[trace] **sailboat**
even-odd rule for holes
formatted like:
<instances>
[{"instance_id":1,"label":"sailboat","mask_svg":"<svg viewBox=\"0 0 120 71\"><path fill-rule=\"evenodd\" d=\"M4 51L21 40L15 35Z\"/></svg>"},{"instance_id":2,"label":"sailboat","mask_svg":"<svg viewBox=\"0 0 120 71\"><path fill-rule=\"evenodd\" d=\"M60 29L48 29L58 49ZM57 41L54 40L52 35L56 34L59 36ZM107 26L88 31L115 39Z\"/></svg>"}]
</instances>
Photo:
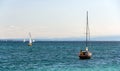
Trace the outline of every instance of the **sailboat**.
<instances>
[{"instance_id":1,"label":"sailboat","mask_svg":"<svg viewBox=\"0 0 120 71\"><path fill-rule=\"evenodd\" d=\"M31 33L29 31L29 41L28 46L32 46L32 42Z\"/></svg>"},{"instance_id":2,"label":"sailboat","mask_svg":"<svg viewBox=\"0 0 120 71\"><path fill-rule=\"evenodd\" d=\"M85 50L80 50L79 57L79 59L90 59L92 55L92 54L88 49L88 40L90 33L88 22L88 10L87 12L87 16L86 20L87 18L86 27L86 46Z\"/></svg>"}]
</instances>

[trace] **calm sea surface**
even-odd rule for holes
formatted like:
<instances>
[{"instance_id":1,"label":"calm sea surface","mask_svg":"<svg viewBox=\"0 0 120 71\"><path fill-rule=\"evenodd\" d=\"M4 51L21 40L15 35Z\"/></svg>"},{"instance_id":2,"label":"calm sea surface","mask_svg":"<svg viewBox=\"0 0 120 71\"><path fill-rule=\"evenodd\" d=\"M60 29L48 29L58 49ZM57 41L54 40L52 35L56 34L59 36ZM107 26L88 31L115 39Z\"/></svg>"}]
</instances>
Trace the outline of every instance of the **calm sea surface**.
<instances>
[{"instance_id":1,"label":"calm sea surface","mask_svg":"<svg viewBox=\"0 0 120 71\"><path fill-rule=\"evenodd\" d=\"M52 42L48 41L44 42L36 42L32 44L34 45L30 47L28 46L27 45L27 41L26 43L15 41L10 41L6 42L0 41L0 71L120 71L120 42L91 42L89 46L90 46L89 49L92 53L93 55L91 59L87 60L79 60L78 55L80 49L84 49L85 45L85 43L83 42L61 42Z\"/></svg>"}]
</instances>

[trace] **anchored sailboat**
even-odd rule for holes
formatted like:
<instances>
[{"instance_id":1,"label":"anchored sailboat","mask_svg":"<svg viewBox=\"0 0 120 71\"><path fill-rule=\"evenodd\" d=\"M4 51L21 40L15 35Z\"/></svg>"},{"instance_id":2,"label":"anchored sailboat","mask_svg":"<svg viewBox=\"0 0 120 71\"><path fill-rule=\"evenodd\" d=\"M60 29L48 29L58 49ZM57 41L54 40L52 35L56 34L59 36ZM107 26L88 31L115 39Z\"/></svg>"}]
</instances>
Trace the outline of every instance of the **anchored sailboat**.
<instances>
[{"instance_id":1,"label":"anchored sailboat","mask_svg":"<svg viewBox=\"0 0 120 71\"><path fill-rule=\"evenodd\" d=\"M28 46L32 46L32 42L31 33L29 31L29 41Z\"/></svg>"},{"instance_id":2,"label":"anchored sailboat","mask_svg":"<svg viewBox=\"0 0 120 71\"><path fill-rule=\"evenodd\" d=\"M86 48L83 52L81 49L79 56L79 59L90 59L92 55L92 54L93 53L89 52L88 47L88 38L90 34L90 32L88 22L88 10L87 12L87 16L86 20L87 18L86 27Z\"/></svg>"}]
</instances>

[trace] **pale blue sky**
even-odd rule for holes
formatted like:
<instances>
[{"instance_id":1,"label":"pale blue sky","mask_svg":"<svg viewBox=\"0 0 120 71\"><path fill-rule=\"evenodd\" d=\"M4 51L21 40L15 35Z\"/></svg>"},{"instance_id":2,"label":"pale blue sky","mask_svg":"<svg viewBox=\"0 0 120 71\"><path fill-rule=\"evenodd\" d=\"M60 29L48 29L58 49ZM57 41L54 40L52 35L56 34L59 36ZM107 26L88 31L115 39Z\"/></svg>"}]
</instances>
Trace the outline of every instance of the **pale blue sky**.
<instances>
[{"instance_id":1,"label":"pale blue sky","mask_svg":"<svg viewBox=\"0 0 120 71\"><path fill-rule=\"evenodd\" d=\"M0 38L23 38L28 37L28 32L30 32L32 33L32 37L36 38L40 37L55 38L76 37L81 37L85 35L84 32L85 34L86 15L86 12L88 9L89 13L89 22L90 26L91 34L92 37L107 36L119 36L120 34L120 0L0 0Z\"/></svg>"}]
</instances>

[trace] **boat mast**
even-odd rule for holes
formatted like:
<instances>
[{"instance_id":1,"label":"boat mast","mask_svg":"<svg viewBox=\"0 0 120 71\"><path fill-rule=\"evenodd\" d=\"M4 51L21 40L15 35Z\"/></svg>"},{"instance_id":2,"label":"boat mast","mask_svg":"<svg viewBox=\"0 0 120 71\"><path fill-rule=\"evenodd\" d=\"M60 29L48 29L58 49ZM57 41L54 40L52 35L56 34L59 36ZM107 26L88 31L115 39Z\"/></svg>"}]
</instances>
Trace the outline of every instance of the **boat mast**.
<instances>
[{"instance_id":1,"label":"boat mast","mask_svg":"<svg viewBox=\"0 0 120 71\"><path fill-rule=\"evenodd\" d=\"M87 14L86 21L86 47L88 47L88 32L89 28L88 23L88 11L85 13Z\"/></svg>"}]
</instances>

